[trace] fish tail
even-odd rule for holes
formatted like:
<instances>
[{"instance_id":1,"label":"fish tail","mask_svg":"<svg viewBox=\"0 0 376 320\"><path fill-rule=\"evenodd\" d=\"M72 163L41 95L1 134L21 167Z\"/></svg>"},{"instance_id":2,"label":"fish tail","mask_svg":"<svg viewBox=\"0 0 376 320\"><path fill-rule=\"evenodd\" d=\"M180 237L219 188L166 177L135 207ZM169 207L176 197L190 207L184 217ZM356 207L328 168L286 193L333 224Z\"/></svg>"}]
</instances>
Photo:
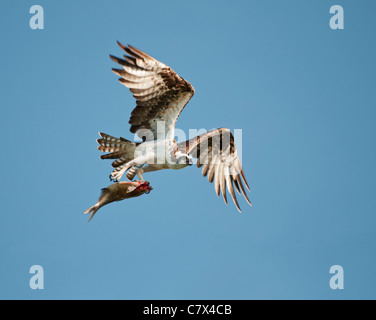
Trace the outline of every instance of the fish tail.
<instances>
[{"instance_id":1,"label":"fish tail","mask_svg":"<svg viewBox=\"0 0 376 320\"><path fill-rule=\"evenodd\" d=\"M89 223L93 217L100 207L98 204L97 204L93 206L83 212L83 214L87 214L91 213L90 217L88 221Z\"/></svg>"}]
</instances>

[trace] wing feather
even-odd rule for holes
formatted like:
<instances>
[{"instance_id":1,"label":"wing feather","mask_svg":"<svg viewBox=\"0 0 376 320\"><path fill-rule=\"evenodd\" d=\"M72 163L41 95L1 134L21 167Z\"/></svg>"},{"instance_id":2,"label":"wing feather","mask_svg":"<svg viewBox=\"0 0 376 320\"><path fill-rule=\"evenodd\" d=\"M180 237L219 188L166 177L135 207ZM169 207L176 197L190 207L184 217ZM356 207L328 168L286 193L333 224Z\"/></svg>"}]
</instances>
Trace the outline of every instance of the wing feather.
<instances>
[{"instance_id":1,"label":"wing feather","mask_svg":"<svg viewBox=\"0 0 376 320\"><path fill-rule=\"evenodd\" d=\"M235 192L244 196L248 204L252 205L246 193L243 182L249 191L249 189L235 144L234 138L230 130L226 128L220 128L211 131L187 141L178 144L179 150L185 153L190 154L197 159L197 168L202 167L202 175L208 177L209 182L214 182L215 193L219 196L221 192L225 202L227 205L227 199L226 188L239 212L241 211Z\"/></svg>"},{"instance_id":2,"label":"wing feather","mask_svg":"<svg viewBox=\"0 0 376 320\"><path fill-rule=\"evenodd\" d=\"M229 168L227 167L225 167L225 171L224 173L226 181L227 190L229 191L234 202L239 212L241 212L241 210L238 203L233 187L232 177L229 172Z\"/></svg>"},{"instance_id":3,"label":"wing feather","mask_svg":"<svg viewBox=\"0 0 376 320\"><path fill-rule=\"evenodd\" d=\"M134 133L141 129L147 129L152 131L155 138L158 125L157 121L164 121L166 130L170 135L166 139L173 139L175 124L181 112L194 94L194 89L191 84L182 78L169 67L138 49L130 45L126 46L118 42L119 47L126 53L123 59L110 55L111 59L122 67L122 69L113 69L114 73L121 77L119 80L122 84L129 88L136 100L136 106L133 111L129 122L131 125L131 132Z\"/></svg>"},{"instance_id":4,"label":"wing feather","mask_svg":"<svg viewBox=\"0 0 376 320\"><path fill-rule=\"evenodd\" d=\"M217 157L213 157L213 163L211 164L210 165L208 176L208 179L210 183L212 183L214 178L215 170L217 166L217 159L218 159Z\"/></svg>"},{"instance_id":5,"label":"wing feather","mask_svg":"<svg viewBox=\"0 0 376 320\"><path fill-rule=\"evenodd\" d=\"M215 166L215 175L214 173L215 181L215 189L217 196L220 196L220 171L222 166L219 164Z\"/></svg>"},{"instance_id":6,"label":"wing feather","mask_svg":"<svg viewBox=\"0 0 376 320\"><path fill-rule=\"evenodd\" d=\"M226 189L226 182L224 172L224 168L222 164L221 176L219 177L220 179L220 184L221 190L224 200L224 201L226 205L228 204L227 200Z\"/></svg>"}]
</instances>

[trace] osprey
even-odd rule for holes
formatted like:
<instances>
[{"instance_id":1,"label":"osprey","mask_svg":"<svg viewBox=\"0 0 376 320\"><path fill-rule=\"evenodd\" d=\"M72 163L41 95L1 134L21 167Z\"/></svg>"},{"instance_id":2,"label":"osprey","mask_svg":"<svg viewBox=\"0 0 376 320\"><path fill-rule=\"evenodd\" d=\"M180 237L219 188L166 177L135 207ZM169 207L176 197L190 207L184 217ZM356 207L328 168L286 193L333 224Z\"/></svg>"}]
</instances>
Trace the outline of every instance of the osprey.
<instances>
[{"instance_id":1,"label":"osprey","mask_svg":"<svg viewBox=\"0 0 376 320\"><path fill-rule=\"evenodd\" d=\"M101 139L96 140L99 145L98 150L108 153L101 156L101 159L116 159L111 165L115 168L110 175L111 180L117 182L125 173L128 180L132 181L136 175L143 181L143 173L166 169L181 169L193 164L193 158L197 158L197 168L202 167L203 177L208 176L209 183L215 181L214 186L218 197L221 192L227 205L226 187L240 213L241 211L234 190L243 195L250 206L251 205L242 182L250 190L244 174L231 131L226 128L215 129L189 140L179 143L175 142L175 124L180 114L195 93L192 85L177 74L168 66L130 45L125 46L118 42L119 47L126 53L123 59L110 55L111 59L123 68L111 70L120 77L119 81L124 85L129 88L136 100L136 106L132 112L129 122L131 126L130 131L137 134L144 141L140 143L132 142L121 137L117 138L100 132Z\"/></svg>"}]
</instances>

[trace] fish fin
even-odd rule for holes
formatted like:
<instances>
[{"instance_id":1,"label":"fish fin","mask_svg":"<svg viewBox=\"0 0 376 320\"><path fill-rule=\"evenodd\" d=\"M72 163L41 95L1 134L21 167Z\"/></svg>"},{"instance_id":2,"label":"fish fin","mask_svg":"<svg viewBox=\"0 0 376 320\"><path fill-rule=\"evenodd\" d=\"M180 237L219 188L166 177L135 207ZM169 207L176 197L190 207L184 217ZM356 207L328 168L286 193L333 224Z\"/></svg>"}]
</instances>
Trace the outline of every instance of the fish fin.
<instances>
[{"instance_id":1,"label":"fish fin","mask_svg":"<svg viewBox=\"0 0 376 320\"><path fill-rule=\"evenodd\" d=\"M100 198L99 196L98 202L102 201L104 196L107 194L108 190L108 188L102 188L101 191Z\"/></svg>"}]
</instances>

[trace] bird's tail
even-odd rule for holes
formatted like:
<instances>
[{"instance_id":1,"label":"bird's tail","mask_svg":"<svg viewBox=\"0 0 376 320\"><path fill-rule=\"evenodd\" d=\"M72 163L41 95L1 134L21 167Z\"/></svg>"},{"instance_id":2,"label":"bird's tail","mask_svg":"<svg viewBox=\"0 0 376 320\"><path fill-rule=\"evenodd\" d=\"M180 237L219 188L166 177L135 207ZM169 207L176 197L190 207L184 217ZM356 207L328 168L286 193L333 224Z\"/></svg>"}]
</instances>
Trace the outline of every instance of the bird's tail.
<instances>
[{"instance_id":1,"label":"bird's tail","mask_svg":"<svg viewBox=\"0 0 376 320\"><path fill-rule=\"evenodd\" d=\"M90 217L88 221L89 223L93 217L100 207L98 202L97 204L96 204L85 211L84 210L83 214L87 214L91 213Z\"/></svg>"},{"instance_id":2,"label":"bird's tail","mask_svg":"<svg viewBox=\"0 0 376 320\"><path fill-rule=\"evenodd\" d=\"M109 152L109 153L101 156L101 159L116 159L112 164L113 167L118 167L134 159L134 155L136 148L139 144L128 140L123 138L122 137L118 138L99 132L99 135L103 138L97 139L98 145L99 143L98 149L103 152Z\"/></svg>"}]
</instances>

